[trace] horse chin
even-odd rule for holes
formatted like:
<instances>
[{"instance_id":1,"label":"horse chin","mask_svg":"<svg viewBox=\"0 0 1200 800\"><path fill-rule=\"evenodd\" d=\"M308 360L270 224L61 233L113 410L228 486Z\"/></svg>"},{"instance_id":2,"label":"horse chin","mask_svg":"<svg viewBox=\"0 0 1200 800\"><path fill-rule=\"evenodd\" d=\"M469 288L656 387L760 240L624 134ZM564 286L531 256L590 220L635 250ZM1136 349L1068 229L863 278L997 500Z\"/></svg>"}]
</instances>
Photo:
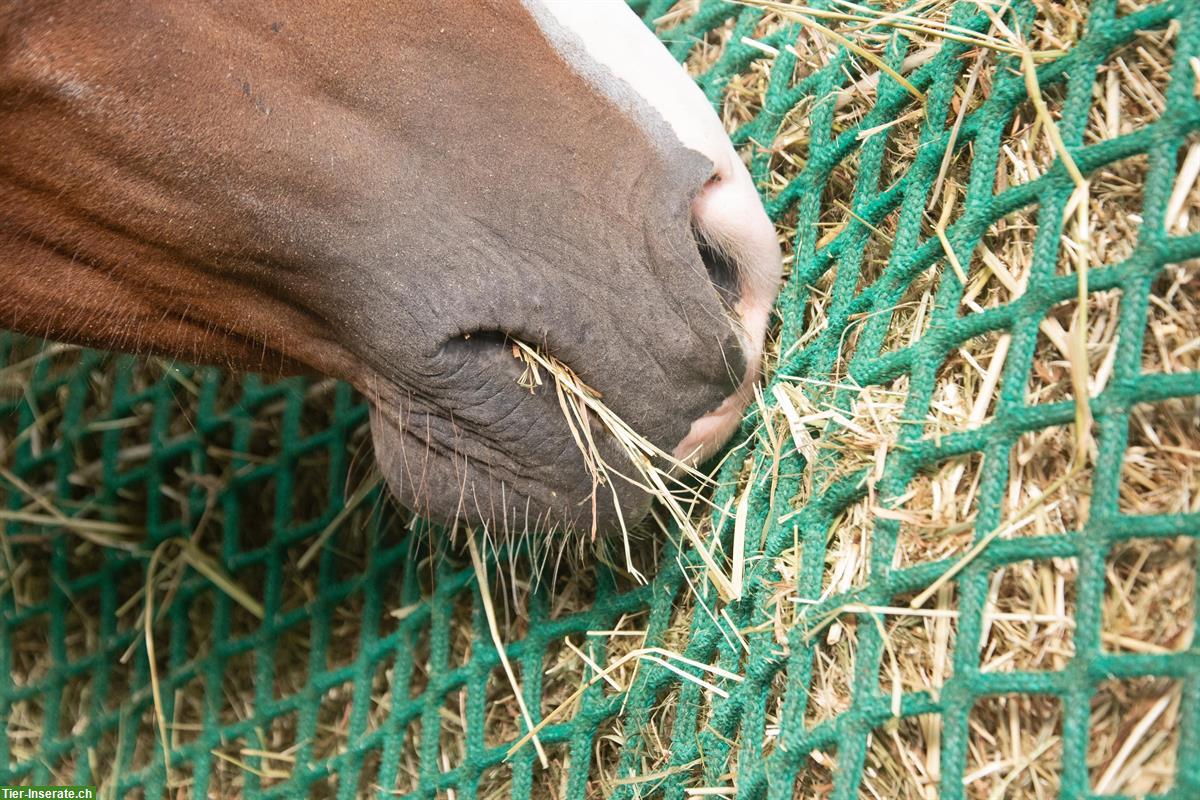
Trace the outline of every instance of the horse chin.
<instances>
[{"instance_id":1,"label":"horse chin","mask_svg":"<svg viewBox=\"0 0 1200 800\"><path fill-rule=\"evenodd\" d=\"M649 512L650 496L617 478L618 486L596 484L559 409L553 388L544 386L537 396L514 383L501 391L511 403L497 429L487 435L471 434L440 413L426 415L402 409L403 404L375 398L371 407L371 427L376 460L393 496L404 508L445 527L461 523L486 529L504 539L534 533L540 536L599 535L639 521ZM604 460L613 465L623 465L623 456L607 434L594 422L592 436Z\"/></svg>"}]
</instances>

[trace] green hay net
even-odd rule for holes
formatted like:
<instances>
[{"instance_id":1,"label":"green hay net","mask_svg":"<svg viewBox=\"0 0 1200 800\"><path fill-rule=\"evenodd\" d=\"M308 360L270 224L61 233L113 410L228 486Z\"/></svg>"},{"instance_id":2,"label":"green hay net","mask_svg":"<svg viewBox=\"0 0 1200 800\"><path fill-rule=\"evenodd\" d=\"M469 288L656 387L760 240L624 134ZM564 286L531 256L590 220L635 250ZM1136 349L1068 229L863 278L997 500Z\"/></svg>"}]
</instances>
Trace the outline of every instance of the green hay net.
<instances>
[{"instance_id":1,"label":"green hay net","mask_svg":"<svg viewBox=\"0 0 1200 800\"><path fill-rule=\"evenodd\" d=\"M1070 392L1029 397L1041 321L1074 301L1077 283L1061 223L1075 186L1062 161L996 190L1014 115L1032 113L1019 57L999 52L982 62L991 92L953 129L972 48L954 40L905 74L928 105L919 117L911 91L885 74L862 115L839 116L837 93L876 68L827 40L826 67L794 75L797 23L759 32L762 10L705 0L699 11L661 35L681 61L716 30L733 26L726 47L698 81L714 103L759 60L772 62L765 102L737 131L775 219L796 230L789 280L779 302L778 382L799 410L834 409L809 448L794 445L772 384L742 429L746 449L724 465L714 506L734 510L744 497L746 596L720 611L711 587L701 608L686 579L705 585L694 554L665 545L649 586L633 586L599 566L581 611L561 610L553 591L539 590L521 600L528 623L509 649L529 711L539 721L594 672L578 668L565 692L557 670L567 639L601 666L615 637L597 636L625 617L647 640L740 679L671 662L720 690L706 689L658 663L644 659L622 693L599 680L539 734L550 757L570 766L550 786L531 745L505 756L524 731L513 704L495 701L507 691L469 561L418 556L431 531L400 520L372 490L356 491L366 409L345 385L237 378L176 365L152 371L120 359L0 335L0 368L29 377L2 393L5 535L0 625L1 784L72 780L110 785L114 796L379 797L581 797L597 793L602 768L616 797L685 797L687 787L736 787L736 797L867 796L866 784L888 787L886 768L868 757L869 742L921 735L919 725L940 718L939 796L965 797L974 709L1003 694L1040 702L1056 735L1061 797L1095 797L1088 761L1090 708L1103 683L1152 676L1177 682L1181 695L1172 798L1200 798L1200 651L1166 646L1127 652L1102 640L1107 559L1128 540L1200 536L1197 508L1129 502L1122 486L1123 455L1137 431L1134 411L1200 397L1200 373L1147 367L1149 296L1166 269L1200 255L1200 234L1167 226L1168 204L1189 138L1199 131L1200 3L1175 0L1128 13L1114 0L1096 0L1068 53L1039 63L1036 77L1073 159L1089 177L1132 158L1142 172L1135 246L1088 271L1088 291L1116 299L1107 379L1092 401L1094 449L1071 494L1090 497L1086 525L988 536L1009 520L1010 452L1037 432L1074 425ZM1071 562L1072 649L1053 668L985 669L980 663L988 589L1007 566L1031 561L1050 570ZM1163 112L1154 122L1096 140L1084 134L1105 94L1096 72L1147 30L1175 30ZM970 282L983 267L976 251L996 224L1023 213L1032 261L1025 289L972 310L931 222L930 198L951 141L959 191L946 236ZM958 563L974 541L988 543L948 584L941 599L955 612L941 689L891 684L894 617L864 609L902 605ZM906 535L898 498L944 462L978 471L971 525L934 557L902 558ZM975 425L938 426L946 362L969 343L1004 336L1008 350L993 402ZM139 593L159 544L201 531L185 569L182 543L160 551L154 643L173 791L155 720ZM865 398L900 406L891 446L862 458L846 445ZM833 576L846 550L838 526L858 507L874 517L861 575ZM794 111L808 115L806 159L783 167L766 147ZM918 286L933 287L920 331L897 342L888 333ZM836 693L823 690L825 666L842 657L833 630L855 646ZM951 19L962 28L986 32L991 22L974 3L959 3ZM901 31L887 27L886 63L899 70L910 49ZM260 620L221 584L224 573L262 605ZM1005 21L1028 31L1035 8L1017 0ZM645 776L644 754L668 748L669 762ZM663 16L670 1L635 2L648 21ZM736 526L718 521L719 537L728 553ZM315 592L295 592L300 561ZM851 188L834 203L837 180Z\"/></svg>"}]
</instances>

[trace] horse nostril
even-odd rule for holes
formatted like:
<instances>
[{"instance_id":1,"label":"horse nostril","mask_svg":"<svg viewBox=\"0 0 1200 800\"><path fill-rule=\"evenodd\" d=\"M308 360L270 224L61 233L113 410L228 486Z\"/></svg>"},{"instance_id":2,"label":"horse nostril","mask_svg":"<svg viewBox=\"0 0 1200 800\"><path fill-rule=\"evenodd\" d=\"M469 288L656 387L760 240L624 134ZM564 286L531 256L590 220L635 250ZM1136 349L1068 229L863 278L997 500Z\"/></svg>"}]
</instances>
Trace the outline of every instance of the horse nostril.
<instances>
[{"instance_id":1,"label":"horse nostril","mask_svg":"<svg viewBox=\"0 0 1200 800\"><path fill-rule=\"evenodd\" d=\"M725 306L732 311L740 298L740 279L738 266L734 258L717 244L712 242L698 229L693 226L693 232L701 258L706 268L709 278Z\"/></svg>"}]
</instances>

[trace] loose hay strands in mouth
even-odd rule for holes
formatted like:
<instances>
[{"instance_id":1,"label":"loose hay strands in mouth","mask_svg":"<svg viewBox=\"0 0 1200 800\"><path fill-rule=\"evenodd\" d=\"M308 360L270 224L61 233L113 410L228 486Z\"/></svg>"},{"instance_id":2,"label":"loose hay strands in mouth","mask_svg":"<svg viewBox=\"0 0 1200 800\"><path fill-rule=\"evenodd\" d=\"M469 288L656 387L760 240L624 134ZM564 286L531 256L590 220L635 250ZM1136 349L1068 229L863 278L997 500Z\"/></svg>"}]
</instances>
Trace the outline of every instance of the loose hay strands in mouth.
<instances>
[{"instance_id":1,"label":"loose hay strands in mouth","mask_svg":"<svg viewBox=\"0 0 1200 800\"><path fill-rule=\"evenodd\" d=\"M512 339L513 355L524 362L527 368L520 383L528 388L542 385L538 369L545 369L553 378L558 399L569 428L593 480L593 536L595 536L596 492L600 486L607 486L611 492L623 538L627 567L637 579L644 581L644 577L633 567L627 527L623 518L613 476L619 477L648 492L661 502L683 535L694 547L705 567L707 575L722 597L727 601L740 599L741 589L730 576L743 572L739 562L744 555L734 550L730 575L719 565L692 518L689 508L704 500L697 489L671 489L669 483L680 484L671 472L679 471L698 479L703 486L711 480L691 466L669 454L639 434L604 403L601 394L584 383L569 366L519 340ZM625 475L606 462L592 436L590 422L593 417L601 424L631 463L641 480ZM676 493L681 491L687 494L687 508ZM668 465L665 471L656 462Z\"/></svg>"}]
</instances>

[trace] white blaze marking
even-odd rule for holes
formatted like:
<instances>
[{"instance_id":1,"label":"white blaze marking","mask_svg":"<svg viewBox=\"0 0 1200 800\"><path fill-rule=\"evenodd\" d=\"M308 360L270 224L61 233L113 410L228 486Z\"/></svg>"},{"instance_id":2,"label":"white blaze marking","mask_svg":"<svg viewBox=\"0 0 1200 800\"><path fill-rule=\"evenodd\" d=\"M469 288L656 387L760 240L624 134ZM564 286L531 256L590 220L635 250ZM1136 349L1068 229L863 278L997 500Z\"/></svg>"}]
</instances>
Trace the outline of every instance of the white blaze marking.
<instances>
[{"instance_id":1,"label":"white blaze marking","mask_svg":"<svg viewBox=\"0 0 1200 800\"><path fill-rule=\"evenodd\" d=\"M669 124L682 144L707 156L721 173L727 172L736 156L718 118L699 88L634 12L621 0L524 0L538 18L543 21L545 12L568 31L574 34L588 55L614 77L624 82ZM614 94L611 81L565 55L591 82L610 95ZM547 35L555 41L554 31L546 30Z\"/></svg>"}]
</instances>

